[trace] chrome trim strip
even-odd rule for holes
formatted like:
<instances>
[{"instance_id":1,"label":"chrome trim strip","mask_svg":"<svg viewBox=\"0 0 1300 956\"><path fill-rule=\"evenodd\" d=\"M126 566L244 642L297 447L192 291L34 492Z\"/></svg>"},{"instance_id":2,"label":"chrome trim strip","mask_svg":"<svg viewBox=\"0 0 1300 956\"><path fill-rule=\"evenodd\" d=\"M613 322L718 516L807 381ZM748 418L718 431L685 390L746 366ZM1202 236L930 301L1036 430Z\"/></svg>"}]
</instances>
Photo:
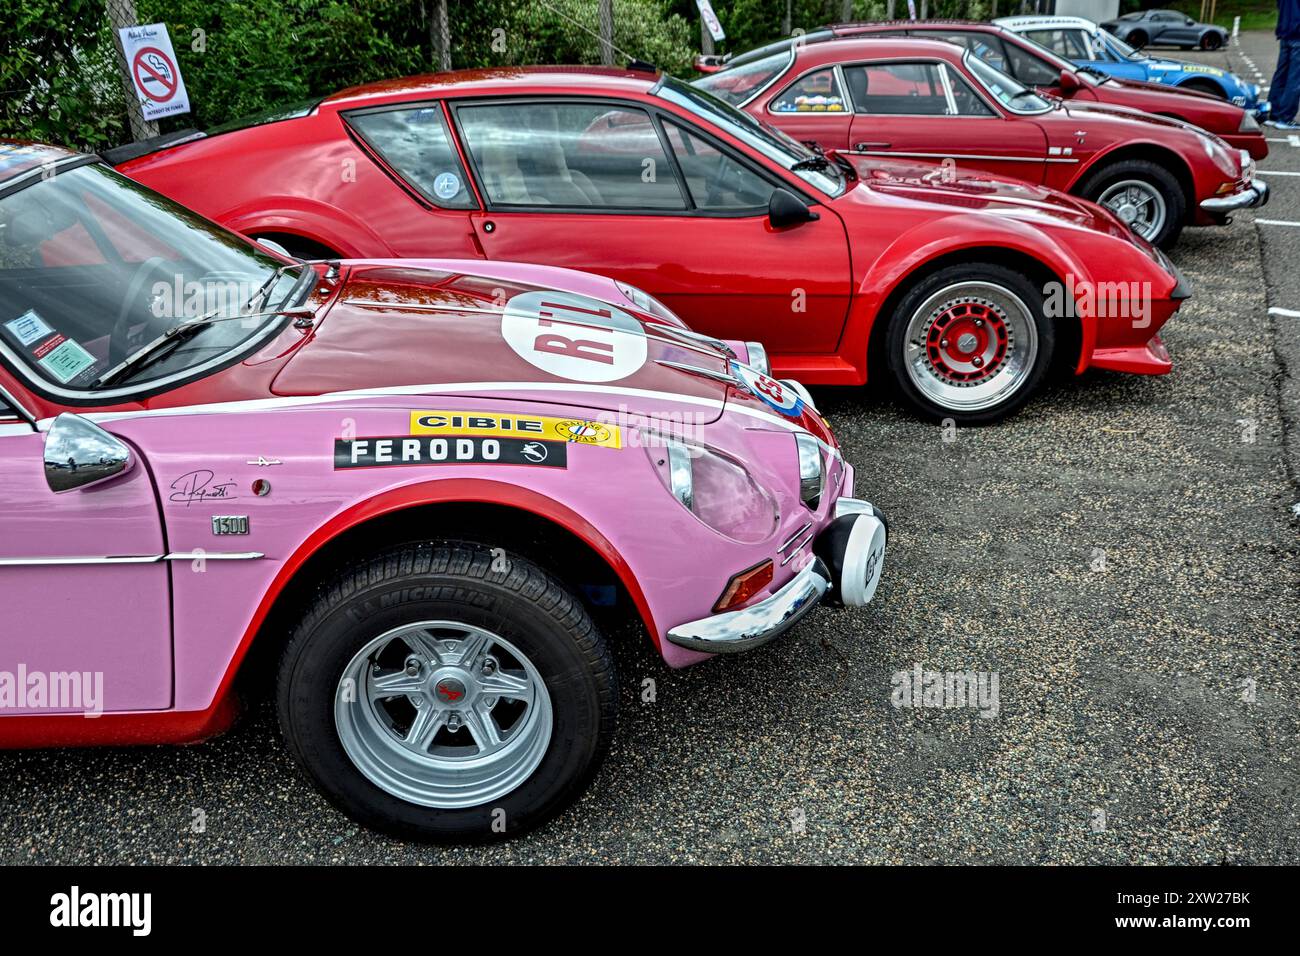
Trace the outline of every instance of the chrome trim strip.
<instances>
[{"instance_id":1,"label":"chrome trim strip","mask_svg":"<svg viewBox=\"0 0 1300 956\"><path fill-rule=\"evenodd\" d=\"M702 368L684 363L680 363L662 359L657 359L656 364L696 374L723 383L731 385L742 390L749 391L744 383L739 379L728 373Z\"/></svg>"},{"instance_id":2,"label":"chrome trim strip","mask_svg":"<svg viewBox=\"0 0 1300 956\"><path fill-rule=\"evenodd\" d=\"M677 646L710 653L734 653L748 650L771 641L792 627L818 604L831 586L830 573L819 559L810 557L808 563L778 591L750 607L718 614L671 628L666 638Z\"/></svg>"},{"instance_id":3,"label":"chrome trim strip","mask_svg":"<svg viewBox=\"0 0 1300 956\"><path fill-rule=\"evenodd\" d=\"M162 555L65 556L61 557L28 557L0 558L0 567L96 565L139 564L149 564L177 560L252 560L264 558L265 554L256 552L195 552L175 552Z\"/></svg>"},{"instance_id":4,"label":"chrome trim strip","mask_svg":"<svg viewBox=\"0 0 1300 956\"><path fill-rule=\"evenodd\" d=\"M892 150L849 150L850 155L864 155L886 157L899 157L937 159L950 159L956 162L963 160L977 160L1067 164L1078 163L1079 159L1062 159L1043 157L1027 157L974 154L905 152Z\"/></svg>"},{"instance_id":5,"label":"chrome trim strip","mask_svg":"<svg viewBox=\"0 0 1300 956\"><path fill-rule=\"evenodd\" d=\"M793 533L777 550L778 553L783 553L794 544L796 540L803 536L812 526L812 522L807 522Z\"/></svg>"},{"instance_id":6,"label":"chrome trim strip","mask_svg":"<svg viewBox=\"0 0 1300 956\"><path fill-rule=\"evenodd\" d=\"M789 564L792 559L799 554L806 545L811 541L814 536L813 530L809 530L806 536L781 562L780 567L784 567Z\"/></svg>"}]
</instances>

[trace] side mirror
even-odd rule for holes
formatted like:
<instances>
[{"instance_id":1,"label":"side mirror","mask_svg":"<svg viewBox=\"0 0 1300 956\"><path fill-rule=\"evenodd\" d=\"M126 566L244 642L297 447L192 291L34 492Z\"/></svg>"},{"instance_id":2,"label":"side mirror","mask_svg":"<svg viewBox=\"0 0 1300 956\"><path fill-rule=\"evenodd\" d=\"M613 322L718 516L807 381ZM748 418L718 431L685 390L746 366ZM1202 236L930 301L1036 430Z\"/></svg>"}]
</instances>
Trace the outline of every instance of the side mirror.
<instances>
[{"instance_id":1,"label":"side mirror","mask_svg":"<svg viewBox=\"0 0 1300 956\"><path fill-rule=\"evenodd\" d=\"M768 219L773 228L779 229L819 219L819 215L811 211L806 204L791 192L783 188L777 188L772 193L769 200Z\"/></svg>"},{"instance_id":2,"label":"side mirror","mask_svg":"<svg viewBox=\"0 0 1300 956\"><path fill-rule=\"evenodd\" d=\"M54 420L46 436L44 452L44 470L48 486L56 494L92 486L128 472L134 463L129 446L85 418L69 413L63 413Z\"/></svg>"},{"instance_id":3,"label":"side mirror","mask_svg":"<svg viewBox=\"0 0 1300 956\"><path fill-rule=\"evenodd\" d=\"M1072 70L1062 69L1059 77L1058 84L1063 94L1068 94L1077 91L1080 87L1080 83L1077 76Z\"/></svg>"}]
</instances>

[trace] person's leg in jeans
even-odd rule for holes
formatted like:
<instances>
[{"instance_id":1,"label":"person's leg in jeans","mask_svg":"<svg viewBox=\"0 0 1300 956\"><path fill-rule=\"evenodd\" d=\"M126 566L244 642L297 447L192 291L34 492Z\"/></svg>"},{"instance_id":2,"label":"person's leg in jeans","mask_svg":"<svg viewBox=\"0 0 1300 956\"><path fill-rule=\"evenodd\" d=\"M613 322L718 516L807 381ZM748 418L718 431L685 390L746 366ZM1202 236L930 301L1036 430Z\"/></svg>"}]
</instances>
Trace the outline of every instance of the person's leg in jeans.
<instances>
[{"instance_id":1,"label":"person's leg in jeans","mask_svg":"<svg viewBox=\"0 0 1300 956\"><path fill-rule=\"evenodd\" d=\"M1300 106L1300 40L1284 40L1279 40L1279 57L1277 67L1270 85L1269 98L1271 105L1271 119L1276 122L1294 123Z\"/></svg>"}]
</instances>

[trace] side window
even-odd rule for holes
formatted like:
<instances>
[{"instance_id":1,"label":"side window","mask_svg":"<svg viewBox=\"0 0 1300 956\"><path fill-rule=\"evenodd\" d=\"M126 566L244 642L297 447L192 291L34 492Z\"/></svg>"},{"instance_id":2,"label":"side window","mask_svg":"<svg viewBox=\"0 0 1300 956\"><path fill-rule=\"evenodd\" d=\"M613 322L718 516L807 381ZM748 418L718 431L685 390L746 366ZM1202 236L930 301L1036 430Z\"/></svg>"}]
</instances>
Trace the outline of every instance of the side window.
<instances>
[{"instance_id":1,"label":"side window","mask_svg":"<svg viewBox=\"0 0 1300 956\"><path fill-rule=\"evenodd\" d=\"M989 34L966 32L936 32L918 32L917 35L936 38L964 47L983 60L1003 72L1007 71L1005 53L999 38Z\"/></svg>"},{"instance_id":2,"label":"side window","mask_svg":"<svg viewBox=\"0 0 1300 956\"><path fill-rule=\"evenodd\" d=\"M495 205L542 206L612 209L685 210L685 202L655 126L646 112L636 109L614 108L602 104L546 102L459 107L456 115L488 199Z\"/></svg>"},{"instance_id":3,"label":"side window","mask_svg":"<svg viewBox=\"0 0 1300 956\"><path fill-rule=\"evenodd\" d=\"M845 112L846 108L841 90L834 70L827 68L803 77L791 84L772 102L771 109L775 112Z\"/></svg>"},{"instance_id":4,"label":"side window","mask_svg":"<svg viewBox=\"0 0 1300 956\"><path fill-rule=\"evenodd\" d=\"M1072 60L1085 60L1091 58L1081 32L1074 30L1041 30L1032 31L1027 34L1031 39L1065 59Z\"/></svg>"},{"instance_id":5,"label":"side window","mask_svg":"<svg viewBox=\"0 0 1300 956\"><path fill-rule=\"evenodd\" d=\"M947 115L948 105L938 65L931 63L883 63L848 67L845 73L855 110L859 113L905 115Z\"/></svg>"},{"instance_id":6,"label":"side window","mask_svg":"<svg viewBox=\"0 0 1300 956\"><path fill-rule=\"evenodd\" d=\"M1059 84L1060 72L1049 63L1015 43L1007 43L1009 73L1025 85L1046 87Z\"/></svg>"},{"instance_id":7,"label":"side window","mask_svg":"<svg viewBox=\"0 0 1300 956\"><path fill-rule=\"evenodd\" d=\"M698 209L709 211L733 210L749 210L767 207L773 188L767 181L708 142L671 122L665 122L664 126L670 146L686 181L692 200Z\"/></svg>"},{"instance_id":8,"label":"side window","mask_svg":"<svg viewBox=\"0 0 1300 956\"><path fill-rule=\"evenodd\" d=\"M974 91L966 80L949 67L946 71L951 86L955 104L957 108L957 115L970 116L995 116L996 114Z\"/></svg>"},{"instance_id":9,"label":"side window","mask_svg":"<svg viewBox=\"0 0 1300 956\"><path fill-rule=\"evenodd\" d=\"M357 114L348 117L348 123L390 166L433 203L444 208L469 209L477 205L449 135L442 108L438 106L424 106L416 108Z\"/></svg>"}]
</instances>

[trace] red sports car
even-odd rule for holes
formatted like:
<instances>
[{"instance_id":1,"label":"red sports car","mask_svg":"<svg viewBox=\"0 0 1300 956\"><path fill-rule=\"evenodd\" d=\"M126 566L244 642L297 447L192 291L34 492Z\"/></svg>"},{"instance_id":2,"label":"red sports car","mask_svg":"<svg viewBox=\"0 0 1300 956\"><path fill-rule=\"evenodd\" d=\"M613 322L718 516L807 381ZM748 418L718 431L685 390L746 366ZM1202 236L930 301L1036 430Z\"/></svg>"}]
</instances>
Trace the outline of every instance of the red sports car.
<instances>
[{"instance_id":1,"label":"red sports car","mask_svg":"<svg viewBox=\"0 0 1300 956\"><path fill-rule=\"evenodd\" d=\"M790 41L783 51L696 80L694 84L775 125L798 140L861 156L943 160L1001 176L1016 177L1079 195L1105 206L1149 241L1168 249L1185 226L1222 224L1233 210L1261 205L1269 198L1266 184L1253 182L1254 161L1214 136L1178 121L1093 102L1086 110L1026 86L975 54L952 43L920 38L870 37L806 42Z\"/></svg>"},{"instance_id":2,"label":"red sports car","mask_svg":"<svg viewBox=\"0 0 1300 956\"><path fill-rule=\"evenodd\" d=\"M1026 401L1055 358L1078 373L1092 367L1150 374L1168 372L1171 361L1157 333L1188 293L1171 263L1109 212L1091 203L1024 183L943 179L926 168L877 168L862 176L847 159L823 156L689 84L646 70L507 68L394 80L351 90L237 129L109 153L125 173L235 229L308 256L478 257L565 266L608 276L649 293L703 334L763 341L775 374L817 384L864 384L870 360L893 375L903 396L927 415L971 422L996 420Z\"/></svg>"},{"instance_id":3,"label":"red sports car","mask_svg":"<svg viewBox=\"0 0 1300 956\"><path fill-rule=\"evenodd\" d=\"M1251 111L1225 101L1221 95L1191 87L1176 87L1149 82L1116 78L1092 67L1077 65L1031 38L992 23L956 20L870 22L839 24L805 35L805 42L831 38L873 36L911 36L943 40L962 46L1021 83L1069 101L1072 106L1098 103L1131 108L1188 122L1220 137L1233 148L1244 149L1258 162L1267 157L1269 150L1263 129ZM750 64L776 54L787 56L791 41L783 40L734 57L698 56L695 68L709 74Z\"/></svg>"}]
</instances>

